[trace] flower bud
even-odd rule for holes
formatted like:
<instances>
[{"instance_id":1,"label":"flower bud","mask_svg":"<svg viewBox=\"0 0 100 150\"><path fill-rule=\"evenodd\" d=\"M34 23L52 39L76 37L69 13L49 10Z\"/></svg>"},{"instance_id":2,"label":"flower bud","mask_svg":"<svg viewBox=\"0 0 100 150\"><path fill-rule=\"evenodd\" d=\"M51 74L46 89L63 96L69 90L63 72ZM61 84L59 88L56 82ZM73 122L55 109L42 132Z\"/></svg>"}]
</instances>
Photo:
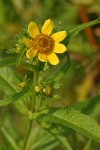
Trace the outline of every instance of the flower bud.
<instances>
[{"instance_id":1,"label":"flower bud","mask_svg":"<svg viewBox=\"0 0 100 150\"><path fill-rule=\"evenodd\" d=\"M51 96L53 91L53 88L49 85L48 85L44 88L43 89L43 93L47 96Z\"/></svg>"},{"instance_id":2,"label":"flower bud","mask_svg":"<svg viewBox=\"0 0 100 150\"><path fill-rule=\"evenodd\" d=\"M38 94L39 93L41 89L42 88L38 85L35 86L35 90Z\"/></svg>"},{"instance_id":3,"label":"flower bud","mask_svg":"<svg viewBox=\"0 0 100 150\"><path fill-rule=\"evenodd\" d=\"M17 85L22 88L23 88L27 86L26 82L21 82Z\"/></svg>"},{"instance_id":4,"label":"flower bud","mask_svg":"<svg viewBox=\"0 0 100 150\"><path fill-rule=\"evenodd\" d=\"M21 47L17 47L16 50L17 53L19 53L21 49Z\"/></svg>"}]
</instances>

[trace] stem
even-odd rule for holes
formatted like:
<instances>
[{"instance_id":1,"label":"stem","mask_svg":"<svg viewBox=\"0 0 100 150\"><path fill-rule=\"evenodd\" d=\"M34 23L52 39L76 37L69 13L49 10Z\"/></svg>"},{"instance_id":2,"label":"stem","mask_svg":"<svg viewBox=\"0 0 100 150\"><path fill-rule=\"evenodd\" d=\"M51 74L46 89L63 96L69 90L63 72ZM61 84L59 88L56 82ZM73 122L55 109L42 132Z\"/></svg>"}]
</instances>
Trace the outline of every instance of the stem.
<instances>
[{"instance_id":1,"label":"stem","mask_svg":"<svg viewBox=\"0 0 100 150\"><path fill-rule=\"evenodd\" d=\"M34 89L33 92L33 93L31 105L31 112L34 113L35 111L35 105L36 97L36 93ZM38 71L36 69L32 70L34 71L34 78L33 87L35 90L35 85L37 84L38 76Z\"/></svg>"},{"instance_id":2,"label":"stem","mask_svg":"<svg viewBox=\"0 0 100 150\"><path fill-rule=\"evenodd\" d=\"M77 138L76 133L77 132L73 132L72 134L72 138L74 145L75 150L81 150L80 145Z\"/></svg>"},{"instance_id":3,"label":"stem","mask_svg":"<svg viewBox=\"0 0 100 150\"><path fill-rule=\"evenodd\" d=\"M88 150L92 141L92 139L89 139L85 146L83 150Z\"/></svg>"},{"instance_id":4,"label":"stem","mask_svg":"<svg viewBox=\"0 0 100 150\"><path fill-rule=\"evenodd\" d=\"M33 121L34 120L30 120L29 124L29 128L26 136L22 150L27 150L27 147L29 136L31 132Z\"/></svg>"},{"instance_id":5,"label":"stem","mask_svg":"<svg viewBox=\"0 0 100 150\"><path fill-rule=\"evenodd\" d=\"M29 139L30 134L32 129L33 121L34 120L30 120L29 125L28 131L26 136L22 150L27 150L27 147ZM31 104L31 112L34 113L35 111L35 104L36 98L36 94L35 90L33 90L33 94ZM38 71L37 70L33 68L34 75L33 88L34 88L37 82L38 78Z\"/></svg>"}]
</instances>

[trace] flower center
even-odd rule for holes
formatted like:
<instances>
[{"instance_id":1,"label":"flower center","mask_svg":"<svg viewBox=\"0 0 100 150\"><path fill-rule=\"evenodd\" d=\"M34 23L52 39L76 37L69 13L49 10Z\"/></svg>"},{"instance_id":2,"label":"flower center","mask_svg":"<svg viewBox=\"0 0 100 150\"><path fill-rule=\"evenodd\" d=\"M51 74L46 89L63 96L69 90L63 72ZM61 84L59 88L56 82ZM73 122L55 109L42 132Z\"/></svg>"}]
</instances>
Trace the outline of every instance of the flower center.
<instances>
[{"instance_id":1,"label":"flower center","mask_svg":"<svg viewBox=\"0 0 100 150\"><path fill-rule=\"evenodd\" d=\"M53 49L54 45L54 41L50 36L46 35L45 35L41 33L42 34L37 35L35 39L34 40L34 48L38 50L38 52L45 53L50 53Z\"/></svg>"}]
</instances>

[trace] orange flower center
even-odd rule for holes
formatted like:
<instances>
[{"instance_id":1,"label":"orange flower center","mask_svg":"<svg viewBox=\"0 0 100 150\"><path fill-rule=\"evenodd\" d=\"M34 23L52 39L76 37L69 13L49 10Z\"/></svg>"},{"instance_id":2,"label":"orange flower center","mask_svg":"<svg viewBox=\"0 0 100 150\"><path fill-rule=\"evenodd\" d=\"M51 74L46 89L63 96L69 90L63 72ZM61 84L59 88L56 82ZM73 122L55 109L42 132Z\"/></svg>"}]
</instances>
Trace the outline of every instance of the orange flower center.
<instances>
[{"instance_id":1,"label":"orange flower center","mask_svg":"<svg viewBox=\"0 0 100 150\"><path fill-rule=\"evenodd\" d=\"M37 51L38 49L38 52L44 53L48 53L52 51L54 46L54 41L50 36L46 35L45 35L41 33L42 34L37 35L35 39L34 40L34 47Z\"/></svg>"}]
</instances>

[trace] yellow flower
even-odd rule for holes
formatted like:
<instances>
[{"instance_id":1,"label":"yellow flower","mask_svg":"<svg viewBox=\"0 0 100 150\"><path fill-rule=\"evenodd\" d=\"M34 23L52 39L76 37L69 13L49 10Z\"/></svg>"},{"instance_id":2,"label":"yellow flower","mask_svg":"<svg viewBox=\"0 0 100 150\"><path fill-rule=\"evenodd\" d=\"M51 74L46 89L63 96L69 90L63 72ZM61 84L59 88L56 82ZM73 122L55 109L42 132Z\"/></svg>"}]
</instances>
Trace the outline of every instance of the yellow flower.
<instances>
[{"instance_id":1,"label":"yellow flower","mask_svg":"<svg viewBox=\"0 0 100 150\"><path fill-rule=\"evenodd\" d=\"M34 22L29 23L28 28L28 33L30 34L31 38L32 39L25 38L24 41L27 47L30 48L26 53L26 57L29 59L31 59L35 57L37 55L38 55L38 59L43 62L48 62L53 65L57 65L59 62L59 60L56 54L54 53L64 53L67 49L64 44L58 43L65 39L66 35L67 35L66 31L63 31L57 32L51 35L54 25L52 20L51 19L47 19L49 20L46 20L42 27L41 32L40 32L38 27L36 23Z\"/></svg>"}]
</instances>

